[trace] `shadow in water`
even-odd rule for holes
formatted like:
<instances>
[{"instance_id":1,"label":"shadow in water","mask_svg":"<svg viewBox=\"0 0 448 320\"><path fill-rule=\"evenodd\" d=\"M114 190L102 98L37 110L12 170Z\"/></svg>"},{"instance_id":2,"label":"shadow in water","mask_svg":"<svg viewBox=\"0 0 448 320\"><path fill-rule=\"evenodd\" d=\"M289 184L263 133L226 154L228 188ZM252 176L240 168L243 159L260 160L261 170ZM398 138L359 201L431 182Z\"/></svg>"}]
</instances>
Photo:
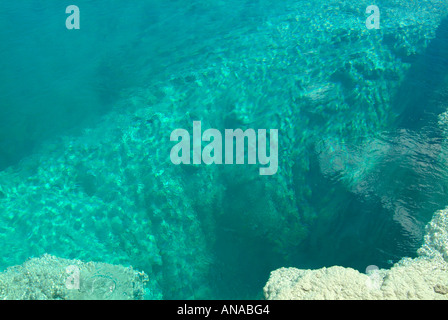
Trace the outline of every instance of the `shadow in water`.
<instances>
[{"instance_id":1,"label":"shadow in water","mask_svg":"<svg viewBox=\"0 0 448 320\"><path fill-rule=\"evenodd\" d=\"M430 42L425 52L416 58L395 97L393 105L399 115L398 122L399 127L417 131L429 123L434 121L437 115L446 110L446 105L437 98L447 85L448 67L448 18L445 18L437 29L435 38Z\"/></svg>"},{"instance_id":2,"label":"shadow in water","mask_svg":"<svg viewBox=\"0 0 448 320\"><path fill-rule=\"evenodd\" d=\"M447 169L442 158L442 133L437 123L437 116L448 108L448 19L444 19L437 30L436 35L423 54L415 57L407 75L394 98L392 108L398 115L396 127L387 132L379 133L374 137L366 137L364 144L346 142L335 148L326 142L312 154L310 160L311 166L307 179L313 187L313 196L307 199L320 218L310 227L310 236L297 252L297 266L303 268L319 268L323 266L341 265L364 271L369 264L385 267L405 256L415 256L423 238L425 225L435 211L444 208L447 203Z\"/></svg>"}]
</instances>

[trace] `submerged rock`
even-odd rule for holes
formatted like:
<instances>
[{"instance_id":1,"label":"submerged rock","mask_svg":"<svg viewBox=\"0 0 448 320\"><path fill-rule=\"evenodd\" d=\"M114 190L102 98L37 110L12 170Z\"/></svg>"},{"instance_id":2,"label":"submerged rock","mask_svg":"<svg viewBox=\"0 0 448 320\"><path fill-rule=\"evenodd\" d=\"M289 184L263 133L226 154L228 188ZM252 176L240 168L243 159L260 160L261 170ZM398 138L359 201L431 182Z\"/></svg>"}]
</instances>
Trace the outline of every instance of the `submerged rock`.
<instances>
[{"instance_id":1,"label":"submerged rock","mask_svg":"<svg viewBox=\"0 0 448 320\"><path fill-rule=\"evenodd\" d=\"M148 280L148 276L143 272L137 271L130 267L97 262L85 262L78 260L69 260L46 254L39 258L33 258L18 266L10 267L0 275L0 299L5 300L142 300L145 295L145 284Z\"/></svg>"},{"instance_id":2,"label":"submerged rock","mask_svg":"<svg viewBox=\"0 0 448 320\"><path fill-rule=\"evenodd\" d=\"M448 216L448 208L436 213L426 229L425 243L418 252L420 256L414 259L404 258L397 263L390 269L381 269L365 274L351 268L346 268L339 266L326 267L315 270L304 270L293 268L283 268L273 271L264 289L265 299L274 300L353 300L357 299L368 300L403 300L407 299L424 300L431 300L448 299L448 267L445 244L448 240L446 233L446 220Z\"/></svg>"}]
</instances>

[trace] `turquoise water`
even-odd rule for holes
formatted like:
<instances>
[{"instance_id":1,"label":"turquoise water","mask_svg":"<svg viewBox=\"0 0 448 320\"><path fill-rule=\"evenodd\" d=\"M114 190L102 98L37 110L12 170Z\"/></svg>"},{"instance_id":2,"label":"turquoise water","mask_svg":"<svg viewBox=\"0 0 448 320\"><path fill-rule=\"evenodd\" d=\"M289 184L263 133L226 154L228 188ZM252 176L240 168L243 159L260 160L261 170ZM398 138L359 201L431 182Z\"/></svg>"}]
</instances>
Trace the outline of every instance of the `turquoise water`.
<instances>
[{"instance_id":1,"label":"turquoise water","mask_svg":"<svg viewBox=\"0 0 448 320\"><path fill-rule=\"evenodd\" d=\"M448 173L446 135L448 98L448 2L432 1L273 1L135 0L131 2L79 0L72 2L24 0L0 4L0 269L23 263L26 259L48 253L65 258L130 265L150 275L146 299L262 299L262 289L271 271L281 267L316 268L341 264L364 272L368 265L387 267L406 256L414 257L422 242L424 227L434 212L447 206ZM278 172L271 176L260 176L257 165L174 165L170 160L171 132L180 127L192 132L193 121L201 121L203 129L279 129ZM367 29L365 9L374 3L381 11L381 29ZM73 4L80 8L80 30L67 30L65 8Z\"/></svg>"}]
</instances>

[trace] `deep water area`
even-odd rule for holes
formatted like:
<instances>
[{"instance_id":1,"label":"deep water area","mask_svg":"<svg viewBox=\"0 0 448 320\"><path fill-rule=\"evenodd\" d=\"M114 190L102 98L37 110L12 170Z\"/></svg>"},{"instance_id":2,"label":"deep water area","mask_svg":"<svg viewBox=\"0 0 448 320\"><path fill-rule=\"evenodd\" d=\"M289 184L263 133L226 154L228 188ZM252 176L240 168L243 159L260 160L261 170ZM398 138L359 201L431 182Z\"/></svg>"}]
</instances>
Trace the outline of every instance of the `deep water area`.
<instances>
[{"instance_id":1,"label":"deep water area","mask_svg":"<svg viewBox=\"0 0 448 320\"><path fill-rule=\"evenodd\" d=\"M261 299L270 272L280 267L319 268L340 265L364 272L371 264L385 269L404 257L414 257L423 240L424 228L435 212L448 206L448 2L437 0L416 1L228 0L38 1L24 0L0 3L0 271L46 253L63 258L130 266L149 275L145 299ZM176 128L193 132L193 121L201 121L202 130L278 129L278 171L271 175L259 175L260 164L173 164L169 155L175 143L169 137ZM380 29L366 28L367 6L376 5L381 13ZM79 7L80 29L68 29L66 8L71 5Z\"/></svg>"}]
</instances>

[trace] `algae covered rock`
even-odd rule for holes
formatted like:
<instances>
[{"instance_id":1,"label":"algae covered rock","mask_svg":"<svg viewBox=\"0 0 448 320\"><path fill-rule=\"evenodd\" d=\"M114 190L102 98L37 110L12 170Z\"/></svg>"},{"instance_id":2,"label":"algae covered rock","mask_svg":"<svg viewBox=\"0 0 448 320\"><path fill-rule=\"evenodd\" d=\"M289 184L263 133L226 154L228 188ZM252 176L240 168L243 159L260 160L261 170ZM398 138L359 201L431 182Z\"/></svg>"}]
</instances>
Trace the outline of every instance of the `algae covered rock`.
<instances>
[{"instance_id":1,"label":"algae covered rock","mask_svg":"<svg viewBox=\"0 0 448 320\"><path fill-rule=\"evenodd\" d=\"M145 295L145 284L149 279L145 273L137 271L130 267L97 262L85 262L78 260L69 260L46 254L38 258L31 258L22 265L10 267L0 274L0 299L7 300L142 300Z\"/></svg>"}]
</instances>

